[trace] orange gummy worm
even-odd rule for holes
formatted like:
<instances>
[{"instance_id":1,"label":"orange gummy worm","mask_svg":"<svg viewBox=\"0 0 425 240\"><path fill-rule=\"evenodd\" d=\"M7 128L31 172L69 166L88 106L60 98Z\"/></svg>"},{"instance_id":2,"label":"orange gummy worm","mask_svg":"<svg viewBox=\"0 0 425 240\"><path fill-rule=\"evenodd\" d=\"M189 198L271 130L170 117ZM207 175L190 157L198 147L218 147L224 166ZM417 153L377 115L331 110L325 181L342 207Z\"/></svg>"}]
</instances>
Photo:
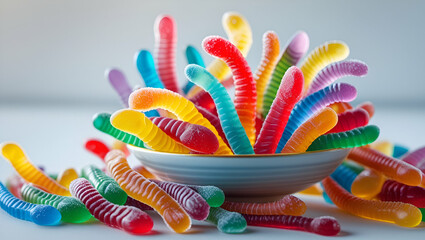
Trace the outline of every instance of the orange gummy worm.
<instances>
[{"instance_id":1,"label":"orange gummy worm","mask_svg":"<svg viewBox=\"0 0 425 240\"><path fill-rule=\"evenodd\" d=\"M9 161L20 176L26 181L34 184L41 187L47 191L53 194L65 196L70 196L71 194L68 189L57 183L56 181L45 174L38 168L33 165L29 160L20 146L14 143L7 142L0 145L2 156Z\"/></svg>"},{"instance_id":2,"label":"orange gummy worm","mask_svg":"<svg viewBox=\"0 0 425 240\"><path fill-rule=\"evenodd\" d=\"M322 182L324 188L329 197L336 206L354 215L375 220L394 223L400 226L407 227L415 227L421 222L422 216L421 211L416 207L410 204L399 202L386 202L375 200L367 200L355 197L349 193L329 177L327 177Z\"/></svg>"},{"instance_id":3,"label":"orange gummy worm","mask_svg":"<svg viewBox=\"0 0 425 240\"><path fill-rule=\"evenodd\" d=\"M332 108L337 114L339 114L347 111L353 109L352 105L350 103L344 102L336 102L334 103L329 105L328 107Z\"/></svg>"},{"instance_id":4,"label":"orange gummy worm","mask_svg":"<svg viewBox=\"0 0 425 240\"><path fill-rule=\"evenodd\" d=\"M366 199L371 199L375 197L375 196L379 194L386 179L384 175L372 169L365 169L356 177L351 186L351 190L352 194L358 197Z\"/></svg>"},{"instance_id":5,"label":"orange gummy worm","mask_svg":"<svg viewBox=\"0 0 425 240\"><path fill-rule=\"evenodd\" d=\"M150 206L161 215L166 224L173 230L178 233L184 232L190 228L191 224L190 218L181 206L171 197L154 183L146 179L146 178L130 168L124 154L118 150L112 150L106 155L105 160L109 171L114 179L129 196L137 200Z\"/></svg>"},{"instance_id":6,"label":"orange gummy worm","mask_svg":"<svg viewBox=\"0 0 425 240\"><path fill-rule=\"evenodd\" d=\"M145 177L145 178L150 179L157 179L152 173L143 166L141 165L135 167L132 169Z\"/></svg>"},{"instance_id":7,"label":"orange gummy worm","mask_svg":"<svg viewBox=\"0 0 425 240\"><path fill-rule=\"evenodd\" d=\"M335 126L338 120L337 114L331 108L325 108L314 115L300 126L293 134L284 147L281 152L284 153L301 153L306 151L313 141L321 135L327 132Z\"/></svg>"},{"instance_id":8,"label":"orange gummy worm","mask_svg":"<svg viewBox=\"0 0 425 240\"><path fill-rule=\"evenodd\" d=\"M148 88L142 88L135 91L129 96L129 104L130 108L138 110L146 111L159 108L167 110L171 112L177 116L179 120L185 121L194 124L202 125L210 130L216 135L219 142L219 147L215 154L233 154L229 147L227 146L219 135L217 131L211 124L196 108L194 104L182 96L166 89Z\"/></svg>"}]
</instances>

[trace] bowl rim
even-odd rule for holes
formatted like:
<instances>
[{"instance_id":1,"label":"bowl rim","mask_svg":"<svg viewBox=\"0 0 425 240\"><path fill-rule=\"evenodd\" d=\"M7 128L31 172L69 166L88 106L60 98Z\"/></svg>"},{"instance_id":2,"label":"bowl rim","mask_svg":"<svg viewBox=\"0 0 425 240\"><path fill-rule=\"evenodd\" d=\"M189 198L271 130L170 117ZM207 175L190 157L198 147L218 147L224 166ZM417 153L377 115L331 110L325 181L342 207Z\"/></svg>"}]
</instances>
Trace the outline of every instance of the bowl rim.
<instances>
[{"instance_id":1,"label":"bowl rim","mask_svg":"<svg viewBox=\"0 0 425 240\"><path fill-rule=\"evenodd\" d=\"M209 154L195 154L175 153L163 152L152 150L150 149L137 147L133 145L129 144L127 144L128 148L129 148L133 151L144 152L148 152L148 153L164 155L172 156L176 156L199 157L205 157L226 158L243 158L264 157L275 157L284 156L303 155L319 153L326 152L333 152L350 149L348 148L340 148L321 150L312 151L300 153L286 153L264 154L243 154L239 155L233 154L235 155L225 154L221 155Z\"/></svg>"}]
</instances>

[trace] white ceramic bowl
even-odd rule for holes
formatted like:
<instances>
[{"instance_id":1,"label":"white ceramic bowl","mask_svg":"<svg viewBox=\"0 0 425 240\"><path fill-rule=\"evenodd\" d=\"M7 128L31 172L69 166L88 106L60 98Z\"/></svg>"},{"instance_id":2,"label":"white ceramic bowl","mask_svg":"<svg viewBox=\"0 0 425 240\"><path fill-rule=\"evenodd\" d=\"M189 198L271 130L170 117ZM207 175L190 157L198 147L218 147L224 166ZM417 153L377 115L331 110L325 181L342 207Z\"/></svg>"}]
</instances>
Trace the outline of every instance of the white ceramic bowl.
<instances>
[{"instance_id":1,"label":"white ceramic bowl","mask_svg":"<svg viewBox=\"0 0 425 240\"><path fill-rule=\"evenodd\" d=\"M351 149L339 149L323 151L318 151L299 154L277 154L221 156L217 155L177 154L159 152L128 145L129 149L144 166L161 180L187 184L202 185L213 185L219 187L225 192L226 198L235 201L272 201L280 199L284 195L294 193L303 190L320 181L332 173L348 154Z\"/></svg>"}]
</instances>

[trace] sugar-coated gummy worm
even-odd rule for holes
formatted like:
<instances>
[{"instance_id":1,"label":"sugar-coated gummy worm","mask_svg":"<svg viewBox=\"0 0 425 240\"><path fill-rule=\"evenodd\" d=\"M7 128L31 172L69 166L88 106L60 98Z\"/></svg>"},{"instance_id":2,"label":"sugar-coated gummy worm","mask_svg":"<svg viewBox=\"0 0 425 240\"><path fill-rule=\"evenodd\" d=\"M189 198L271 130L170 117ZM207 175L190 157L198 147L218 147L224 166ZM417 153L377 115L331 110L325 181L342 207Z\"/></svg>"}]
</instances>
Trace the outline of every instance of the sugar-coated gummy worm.
<instances>
[{"instance_id":1,"label":"sugar-coated gummy worm","mask_svg":"<svg viewBox=\"0 0 425 240\"><path fill-rule=\"evenodd\" d=\"M415 227L421 222L422 216L420 210L413 205L399 202L386 202L374 200L367 200L355 197L347 192L329 177L327 177L321 182L326 192L335 205L344 210L354 215L375 220L389 222L405 227Z\"/></svg>"},{"instance_id":2,"label":"sugar-coated gummy worm","mask_svg":"<svg viewBox=\"0 0 425 240\"><path fill-rule=\"evenodd\" d=\"M343 61L330 64L323 69L316 75L307 91L306 95L309 95L331 84L340 78L347 76L358 76L360 77L366 75L368 71L368 66L364 63L360 61L356 60L346 60L348 61Z\"/></svg>"},{"instance_id":3,"label":"sugar-coated gummy worm","mask_svg":"<svg viewBox=\"0 0 425 240\"><path fill-rule=\"evenodd\" d=\"M308 35L304 32L301 31L294 34L294 35L290 40L285 50L282 54L274 69L271 77L264 91L263 104L261 109L263 118L265 119L274 100L279 87L281 83L282 78L287 70L292 66L296 65L299 61L305 54L309 47L309 39Z\"/></svg>"},{"instance_id":4,"label":"sugar-coated gummy worm","mask_svg":"<svg viewBox=\"0 0 425 240\"><path fill-rule=\"evenodd\" d=\"M276 152L281 152L286 143L296 129L309 118L315 113L321 110L330 104L337 102L353 101L356 98L357 94L355 87L349 84L342 83L338 83L329 86L303 99L297 103L292 111L287 124L278 145Z\"/></svg>"},{"instance_id":5,"label":"sugar-coated gummy worm","mask_svg":"<svg viewBox=\"0 0 425 240\"><path fill-rule=\"evenodd\" d=\"M331 108L338 114L340 114L353 109L353 107L350 103L346 102L336 102L327 106Z\"/></svg>"},{"instance_id":6,"label":"sugar-coated gummy worm","mask_svg":"<svg viewBox=\"0 0 425 240\"><path fill-rule=\"evenodd\" d=\"M409 150L407 147L397 144L394 144L393 155L394 158L399 158L406 154Z\"/></svg>"},{"instance_id":7,"label":"sugar-coated gummy worm","mask_svg":"<svg viewBox=\"0 0 425 240\"><path fill-rule=\"evenodd\" d=\"M290 115L292 110L297 102L300 100L304 81L302 72L295 66L288 69L285 73L281 82L277 93L276 94L276 99L273 103L267 116L263 123L255 144L254 147L255 154L271 154L275 152Z\"/></svg>"},{"instance_id":8,"label":"sugar-coated gummy worm","mask_svg":"<svg viewBox=\"0 0 425 240\"><path fill-rule=\"evenodd\" d=\"M61 219L61 215L59 211L52 206L44 205L38 205L21 200L12 195L2 183L0 183L0 207L10 215L16 218L32 222L39 225L55 225L59 224Z\"/></svg>"},{"instance_id":9,"label":"sugar-coated gummy worm","mask_svg":"<svg viewBox=\"0 0 425 240\"><path fill-rule=\"evenodd\" d=\"M188 65L189 64L196 64L200 66L205 68L205 64L200 53L198 51L194 46L188 45L190 46L187 46L185 53ZM186 95L189 91L189 90L195 85L191 82L189 80L183 88L183 91Z\"/></svg>"},{"instance_id":10,"label":"sugar-coated gummy worm","mask_svg":"<svg viewBox=\"0 0 425 240\"><path fill-rule=\"evenodd\" d=\"M144 144L142 140L135 136L127 133L118 129L113 126L112 125L110 121L111 115L112 114L106 113L97 113L93 118L93 123L94 127L100 131L105 133L123 142L139 147L144 148Z\"/></svg>"},{"instance_id":11,"label":"sugar-coated gummy worm","mask_svg":"<svg viewBox=\"0 0 425 240\"><path fill-rule=\"evenodd\" d=\"M334 133L347 131L352 130L359 127L363 127L367 125L369 121L369 115L366 110L365 110L361 108L357 108L357 109L345 111L345 112L338 114L338 121L335 127L328 132L328 134L330 133Z\"/></svg>"},{"instance_id":12,"label":"sugar-coated gummy worm","mask_svg":"<svg viewBox=\"0 0 425 240\"><path fill-rule=\"evenodd\" d=\"M140 74L144 81L146 87L161 88L165 88L159 77L155 68L155 66L153 58L150 52L146 50L141 50L135 54L135 63L138 70ZM128 105L128 100L127 103Z\"/></svg>"},{"instance_id":13,"label":"sugar-coated gummy worm","mask_svg":"<svg viewBox=\"0 0 425 240\"><path fill-rule=\"evenodd\" d=\"M103 142L97 139L90 139L86 141L85 145L85 149L99 157L103 162L106 155L110 150L110 148Z\"/></svg>"},{"instance_id":14,"label":"sugar-coated gummy worm","mask_svg":"<svg viewBox=\"0 0 425 240\"><path fill-rule=\"evenodd\" d=\"M318 112L305 122L295 131L282 150L282 153L301 153L306 151L309 147L317 138L331 129L336 125L338 118L336 112L329 108L325 108Z\"/></svg>"},{"instance_id":15,"label":"sugar-coated gummy worm","mask_svg":"<svg viewBox=\"0 0 425 240\"><path fill-rule=\"evenodd\" d=\"M187 98L197 106L203 107L209 110L210 111L214 111L216 107L213 100L210 95L210 94L203 90L193 97Z\"/></svg>"},{"instance_id":16,"label":"sugar-coated gummy worm","mask_svg":"<svg viewBox=\"0 0 425 240\"><path fill-rule=\"evenodd\" d=\"M74 168L70 168L66 169L59 174L56 180L58 183L66 188L68 188L71 182L79 177L78 173L77 172Z\"/></svg>"},{"instance_id":17,"label":"sugar-coated gummy worm","mask_svg":"<svg viewBox=\"0 0 425 240\"><path fill-rule=\"evenodd\" d=\"M383 185L381 191L378 195L378 199L383 201L387 201L400 202L409 203L419 208L425 208L425 189L421 187L410 186L391 180L386 180Z\"/></svg>"},{"instance_id":18,"label":"sugar-coated gummy worm","mask_svg":"<svg viewBox=\"0 0 425 240\"><path fill-rule=\"evenodd\" d=\"M362 108L368 112L369 114L369 118L372 118L374 116L375 110L374 105L370 102L365 102L361 104L356 107L357 108Z\"/></svg>"},{"instance_id":19,"label":"sugar-coated gummy worm","mask_svg":"<svg viewBox=\"0 0 425 240\"><path fill-rule=\"evenodd\" d=\"M191 217L196 220L200 220L201 221L206 219L208 215L210 207L203 197L195 191L188 187L184 185L176 183L156 180L151 179L150 181L154 182L156 184L173 198L180 204L189 215Z\"/></svg>"},{"instance_id":20,"label":"sugar-coated gummy worm","mask_svg":"<svg viewBox=\"0 0 425 240\"><path fill-rule=\"evenodd\" d=\"M393 145L391 142L387 141L380 141L378 142L374 142L369 145L370 147L371 148L376 150L388 156L393 156Z\"/></svg>"},{"instance_id":21,"label":"sugar-coated gummy worm","mask_svg":"<svg viewBox=\"0 0 425 240\"><path fill-rule=\"evenodd\" d=\"M329 64L339 61L344 60L349 54L349 48L344 42L334 41L330 41L332 42L327 42L317 47L311 52L309 53L307 57L301 65L300 69L301 69L304 75L305 84L304 85L304 93L307 93L307 89L309 88L311 83L313 79L317 74L317 73Z\"/></svg>"},{"instance_id":22,"label":"sugar-coated gummy worm","mask_svg":"<svg viewBox=\"0 0 425 240\"><path fill-rule=\"evenodd\" d=\"M200 114L201 113L203 117L207 119L216 130L218 133L218 134L222 139L226 145L230 148L230 145L229 145L227 140L220 122L220 120L217 116L206 109L202 107L198 106L196 106L196 107Z\"/></svg>"},{"instance_id":23,"label":"sugar-coated gummy worm","mask_svg":"<svg viewBox=\"0 0 425 240\"><path fill-rule=\"evenodd\" d=\"M112 178L106 175L103 171L92 165L88 165L82 169L82 177L86 178L103 197L110 202L119 205L123 205L127 199L127 195L125 191L121 189L118 183Z\"/></svg>"},{"instance_id":24,"label":"sugar-coated gummy worm","mask_svg":"<svg viewBox=\"0 0 425 240\"><path fill-rule=\"evenodd\" d=\"M155 21L154 27L155 43L154 56L159 76L165 88L170 90L174 92L179 92L176 69L176 57L175 55L177 39L177 27L175 21L173 17L169 15L159 15Z\"/></svg>"},{"instance_id":25,"label":"sugar-coated gummy worm","mask_svg":"<svg viewBox=\"0 0 425 240\"><path fill-rule=\"evenodd\" d=\"M340 231L340 225L336 219L332 217L328 216L312 218L305 217L301 216L281 215L264 215L260 216L256 215L252 215L242 214L246 220L248 225L253 226L271 227L278 228L296 230L304 231L326 236L333 236L337 235Z\"/></svg>"},{"instance_id":26,"label":"sugar-coated gummy worm","mask_svg":"<svg viewBox=\"0 0 425 240\"><path fill-rule=\"evenodd\" d=\"M357 162L363 165L371 168L399 182L412 186L418 186L421 182L422 178L421 173L418 169L404 162L385 155L376 150L364 147L358 147L351 150L348 156L348 158Z\"/></svg>"},{"instance_id":27,"label":"sugar-coated gummy worm","mask_svg":"<svg viewBox=\"0 0 425 240\"><path fill-rule=\"evenodd\" d=\"M235 92L234 103L235 108L241 123L252 145L255 143L255 123L257 94L256 89L256 85L250 68L246 60L236 46L226 39L216 36L211 36L204 39L202 43L203 48L207 53L224 61L230 68L234 77Z\"/></svg>"},{"instance_id":28,"label":"sugar-coated gummy worm","mask_svg":"<svg viewBox=\"0 0 425 240\"><path fill-rule=\"evenodd\" d=\"M14 143L10 142L5 142L0 145L2 156L9 161L20 176L26 181L42 187L51 193L64 196L70 196L68 189L59 184L53 179L48 176L44 173L38 168L31 163L20 146Z\"/></svg>"},{"instance_id":29,"label":"sugar-coated gummy worm","mask_svg":"<svg viewBox=\"0 0 425 240\"><path fill-rule=\"evenodd\" d=\"M186 147L192 151L208 154L214 153L218 148L218 142L217 138L214 133L207 128L203 126L194 124L174 119L163 117L155 117L149 119L169 136L173 139Z\"/></svg>"},{"instance_id":30,"label":"sugar-coated gummy worm","mask_svg":"<svg viewBox=\"0 0 425 240\"><path fill-rule=\"evenodd\" d=\"M347 191L351 193L351 189L353 182L358 175L357 173L350 169L350 168L343 165L339 165L334 172L330 175L334 181L335 181Z\"/></svg>"},{"instance_id":31,"label":"sugar-coated gummy worm","mask_svg":"<svg viewBox=\"0 0 425 240\"><path fill-rule=\"evenodd\" d=\"M247 226L247 223L245 219L240 213L234 212L230 212L219 207L213 207L209 209L211 210L210 211L206 221L210 222L217 226L218 230L224 233L240 233L244 232Z\"/></svg>"},{"instance_id":32,"label":"sugar-coated gummy worm","mask_svg":"<svg viewBox=\"0 0 425 240\"><path fill-rule=\"evenodd\" d=\"M231 150L226 145L218 134L217 130L213 127L209 121L200 114L193 103L186 99L182 96L176 93L163 89L143 88L133 92L130 96L129 101L130 108L137 110L148 110L160 108L167 110L171 112L176 115L179 120L185 121L190 123L204 126L211 130L217 137L219 144L219 148L216 152L216 154L232 154Z\"/></svg>"},{"instance_id":33,"label":"sugar-coated gummy worm","mask_svg":"<svg viewBox=\"0 0 425 240\"><path fill-rule=\"evenodd\" d=\"M365 169L356 177L351 186L351 191L353 195L364 199L371 199L375 197L381 190L382 186L386 180L385 176L381 173L372 169Z\"/></svg>"},{"instance_id":34,"label":"sugar-coated gummy worm","mask_svg":"<svg viewBox=\"0 0 425 240\"><path fill-rule=\"evenodd\" d=\"M307 208L305 203L297 197L290 195L288 195L277 201L265 203L259 203L237 202L233 202L225 201L221 207L222 208L229 211L243 213L241 214L260 215L289 215L300 216L304 214Z\"/></svg>"},{"instance_id":35,"label":"sugar-coated gummy worm","mask_svg":"<svg viewBox=\"0 0 425 240\"><path fill-rule=\"evenodd\" d=\"M165 152L180 153L189 153L188 149L179 143L174 140L159 128L153 123L141 112L130 109L124 109L115 112L111 117L111 124L115 127L123 131L136 136L137 137L154 150L159 151Z\"/></svg>"},{"instance_id":36,"label":"sugar-coated gummy worm","mask_svg":"<svg viewBox=\"0 0 425 240\"><path fill-rule=\"evenodd\" d=\"M51 194L39 189L34 186L30 185L24 185L21 190L22 197L24 201L36 204L40 204L49 205L55 208L60 212L61 216L61 221L68 223L80 223L88 221L92 216L85 206L78 200L72 197L68 197Z\"/></svg>"},{"instance_id":37,"label":"sugar-coated gummy worm","mask_svg":"<svg viewBox=\"0 0 425 240\"><path fill-rule=\"evenodd\" d=\"M133 167L133 170L144 176L145 178L150 179L156 179L155 175L154 175L148 170L143 166L142 165L138 165L140 166Z\"/></svg>"},{"instance_id":38,"label":"sugar-coated gummy worm","mask_svg":"<svg viewBox=\"0 0 425 240\"><path fill-rule=\"evenodd\" d=\"M238 116L233 103L226 89L219 83L217 79L204 68L193 64L186 66L185 71L186 77L209 93L212 97L216 105L221 125L231 148L235 154L254 154L254 152L249 139Z\"/></svg>"},{"instance_id":39,"label":"sugar-coated gummy worm","mask_svg":"<svg viewBox=\"0 0 425 240\"><path fill-rule=\"evenodd\" d=\"M183 208L171 197L164 191L154 183L150 181L135 171L131 169L123 153L117 150L112 150L105 158L109 172L127 194L131 197L150 206L161 215L167 225L174 231L178 233L184 232L190 228L191 224L190 218Z\"/></svg>"},{"instance_id":40,"label":"sugar-coated gummy worm","mask_svg":"<svg viewBox=\"0 0 425 240\"><path fill-rule=\"evenodd\" d=\"M199 193L207 202L210 207L219 207L224 203L225 197L224 192L219 188L215 186L206 186L190 185L186 185L189 187Z\"/></svg>"},{"instance_id":41,"label":"sugar-coated gummy worm","mask_svg":"<svg viewBox=\"0 0 425 240\"><path fill-rule=\"evenodd\" d=\"M120 97L121 99L122 104L126 107L128 107L128 98L132 91L132 89L127 81L127 80L123 72L118 69L107 69L105 72L105 76L108 80L111 85Z\"/></svg>"},{"instance_id":42,"label":"sugar-coated gummy worm","mask_svg":"<svg viewBox=\"0 0 425 240\"><path fill-rule=\"evenodd\" d=\"M425 146L423 147L422 147L405 155L402 159L405 162L410 164L414 166L418 166L423 162L425 162Z\"/></svg>"},{"instance_id":43,"label":"sugar-coated gummy worm","mask_svg":"<svg viewBox=\"0 0 425 240\"><path fill-rule=\"evenodd\" d=\"M265 89L277 62L280 50L279 40L277 35L274 31L269 31L263 34L263 49L262 58L259 65L256 70L254 74L254 80L256 81L257 101L257 105L256 109L258 114L262 113L263 100L264 94Z\"/></svg>"},{"instance_id":44,"label":"sugar-coated gummy worm","mask_svg":"<svg viewBox=\"0 0 425 240\"><path fill-rule=\"evenodd\" d=\"M70 190L73 196L81 201L95 218L109 226L123 230L133 234L140 234L148 232L153 228L153 222L148 214L137 208L129 206L121 206L109 202L98 193L88 180L80 178L73 181L70 186Z\"/></svg>"},{"instance_id":45,"label":"sugar-coated gummy worm","mask_svg":"<svg viewBox=\"0 0 425 240\"><path fill-rule=\"evenodd\" d=\"M308 149L308 151L323 150L329 149L344 148L350 148L363 146L369 144L373 142L378 138L380 131L378 127L374 125L368 125L368 126L356 128L355 129L343 132L333 133L326 134L319 137L312 143Z\"/></svg>"}]
</instances>

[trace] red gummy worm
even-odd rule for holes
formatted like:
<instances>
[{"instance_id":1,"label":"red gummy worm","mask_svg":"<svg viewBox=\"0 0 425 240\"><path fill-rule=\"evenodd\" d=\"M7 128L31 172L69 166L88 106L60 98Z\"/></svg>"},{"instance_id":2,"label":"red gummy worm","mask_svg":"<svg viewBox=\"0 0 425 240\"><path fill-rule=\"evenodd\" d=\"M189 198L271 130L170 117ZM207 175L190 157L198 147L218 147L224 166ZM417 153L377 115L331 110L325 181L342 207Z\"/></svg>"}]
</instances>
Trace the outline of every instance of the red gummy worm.
<instances>
[{"instance_id":1,"label":"red gummy worm","mask_svg":"<svg viewBox=\"0 0 425 240\"><path fill-rule=\"evenodd\" d=\"M263 125L264 121L264 119L263 119L261 114L257 114L256 117L256 139L257 139Z\"/></svg>"},{"instance_id":2,"label":"red gummy worm","mask_svg":"<svg viewBox=\"0 0 425 240\"><path fill-rule=\"evenodd\" d=\"M302 95L304 79L301 70L294 66L288 69L283 77L274 101L273 102L259 134L256 142L254 146L254 152L257 154L270 154L275 153L277 147L280 139L285 128L292 110L297 102L299 101Z\"/></svg>"},{"instance_id":3,"label":"red gummy worm","mask_svg":"<svg viewBox=\"0 0 425 240\"><path fill-rule=\"evenodd\" d=\"M418 167L424 163L425 161L425 147L422 147L412 152L406 154L402 159L403 161L412 165L416 167Z\"/></svg>"},{"instance_id":4,"label":"red gummy worm","mask_svg":"<svg viewBox=\"0 0 425 240\"><path fill-rule=\"evenodd\" d=\"M231 70L234 77L235 93L234 103L236 111L252 145L255 143L255 128L256 106L257 97L256 90L256 83L250 68L246 60L236 46L226 39L216 36L211 36L204 39L202 44L205 51L211 55L219 58L227 64Z\"/></svg>"},{"instance_id":5,"label":"red gummy worm","mask_svg":"<svg viewBox=\"0 0 425 240\"><path fill-rule=\"evenodd\" d=\"M126 201L124 205L129 206L135 207L143 211L151 210L155 210L153 208L148 205L141 202L129 196L128 196Z\"/></svg>"},{"instance_id":6,"label":"red gummy worm","mask_svg":"<svg viewBox=\"0 0 425 240\"><path fill-rule=\"evenodd\" d=\"M86 150L87 150L92 153L99 157L103 162L106 155L110 150L110 149L106 144L99 140L95 139L90 139L86 141L85 146Z\"/></svg>"},{"instance_id":7,"label":"red gummy worm","mask_svg":"<svg viewBox=\"0 0 425 240\"><path fill-rule=\"evenodd\" d=\"M155 21L154 27L155 41L154 57L155 59L158 74L166 89L179 93L179 89L178 84L176 70L175 55L177 39L177 29L175 21L172 16L166 15L159 15Z\"/></svg>"},{"instance_id":8,"label":"red gummy worm","mask_svg":"<svg viewBox=\"0 0 425 240\"><path fill-rule=\"evenodd\" d=\"M214 133L206 127L174 119L163 117L151 117L150 120L169 136L186 147L193 151L202 153L211 154L217 150L219 145L218 140Z\"/></svg>"},{"instance_id":9,"label":"red gummy worm","mask_svg":"<svg viewBox=\"0 0 425 240\"><path fill-rule=\"evenodd\" d=\"M425 208L425 189L421 187L411 186L406 185L392 180L386 180L382 187L381 191L378 196L378 199L384 201L400 202L409 203L419 208Z\"/></svg>"},{"instance_id":10,"label":"red gummy worm","mask_svg":"<svg viewBox=\"0 0 425 240\"><path fill-rule=\"evenodd\" d=\"M179 184L175 183L156 180L151 179L150 181L155 183L179 203L189 215L191 217L196 220L200 220L201 221L205 220L208 216L210 208L208 204L204 198L198 193L194 190L184 185Z\"/></svg>"},{"instance_id":11,"label":"red gummy worm","mask_svg":"<svg viewBox=\"0 0 425 240\"><path fill-rule=\"evenodd\" d=\"M196 106L197 110L202 114L204 118L206 118L217 131L219 135L228 147L230 148L230 146L227 139L225 135L219 119L217 115L215 115L206 109L202 107L198 106Z\"/></svg>"},{"instance_id":12,"label":"red gummy worm","mask_svg":"<svg viewBox=\"0 0 425 240\"><path fill-rule=\"evenodd\" d=\"M215 104L209 93L204 90L201 90L199 93L188 99L196 105L204 108L208 110L211 110L216 108Z\"/></svg>"},{"instance_id":13,"label":"red gummy worm","mask_svg":"<svg viewBox=\"0 0 425 240\"><path fill-rule=\"evenodd\" d=\"M71 194L82 202L94 217L107 225L115 228L122 229L133 234L140 234L148 232L153 228L153 222L149 215L137 208L128 206L122 206L111 203L104 199L90 183L87 179L80 178L71 182L70 187Z\"/></svg>"},{"instance_id":14,"label":"red gummy worm","mask_svg":"<svg viewBox=\"0 0 425 240\"><path fill-rule=\"evenodd\" d=\"M233 202L225 201L221 207L226 210L233 212L238 212L243 214L258 215L290 215L299 216L304 214L307 208L305 203L297 197L290 195L288 195L277 201L266 203L259 203L237 202Z\"/></svg>"},{"instance_id":15,"label":"red gummy worm","mask_svg":"<svg viewBox=\"0 0 425 240\"><path fill-rule=\"evenodd\" d=\"M348 156L348 158L384 174L385 175L399 182L412 186L418 186L421 182L422 178L420 170L404 162L388 156L376 150L370 148L362 147L358 147L351 150Z\"/></svg>"},{"instance_id":16,"label":"red gummy worm","mask_svg":"<svg viewBox=\"0 0 425 240\"><path fill-rule=\"evenodd\" d=\"M368 113L369 114L369 118L372 118L374 116L375 110L374 105L370 102L365 102L357 106L357 108L361 108L365 109Z\"/></svg>"},{"instance_id":17,"label":"red gummy worm","mask_svg":"<svg viewBox=\"0 0 425 240\"><path fill-rule=\"evenodd\" d=\"M365 126L368 124L369 120L369 115L367 111L362 108L357 108L353 110L349 110L342 113L338 114L338 121L335 127L330 130L325 134L343 132L351 130L356 128Z\"/></svg>"},{"instance_id":18,"label":"red gummy worm","mask_svg":"<svg viewBox=\"0 0 425 240\"><path fill-rule=\"evenodd\" d=\"M299 230L318 234L326 236L333 236L337 235L340 231L340 225L336 219L332 217L326 216L322 217L310 218L301 216L281 215L250 215L242 214L246 220L248 225L253 226L258 226L280 228L286 229Z\"/></svg>"}]
</instances>

